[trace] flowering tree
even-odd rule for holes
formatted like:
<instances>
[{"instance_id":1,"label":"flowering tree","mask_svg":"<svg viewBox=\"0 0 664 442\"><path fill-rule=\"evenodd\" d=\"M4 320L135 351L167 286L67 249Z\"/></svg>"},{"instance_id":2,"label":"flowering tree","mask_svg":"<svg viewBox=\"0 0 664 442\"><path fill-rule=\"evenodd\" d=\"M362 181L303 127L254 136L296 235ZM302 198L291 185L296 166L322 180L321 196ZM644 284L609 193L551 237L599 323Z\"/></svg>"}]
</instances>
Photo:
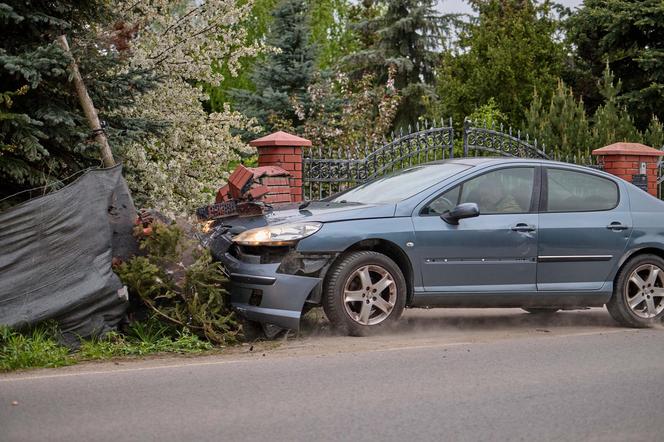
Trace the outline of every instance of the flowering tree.
<instances>
[{"instance_id":1,"label":"flowering tree","mask_svg":"<svg viewBox=\"0 0 664 442\"><path fill-rule=\"evenodd\" d=\"M122 147L128 180L138 204L153 207L171 213L182 213L207 202L225 176L225 166L241 153L250 153L249 147L234 134L234 130L253 130L253 122L226 107L222 112L207 113L203 105L207 97L198 85L205 83L216 85L223 79L222 75L211 67L213 63L225 63L231 75L236 75L240 58L254 56L264 49L258 44L246 46L244 42L246 32L242 25L251 7L251 1L223 0L190 1L148 0L140 2L117 0L117 5L123 12L125 21L116 26L116 32L129 36L128 53L130 66L155 71L161 80L160 85L140 98L138 102L119 111L135 116L162 121L166 129L161 136L155 136L143 143L128 143Z\"/></svg>"},{"instance_id":2,"label":"flowering tree","mask_svg":"<svg viewBox=\"0 0 664 442\"><path fill-rule=\"evenodd\" d=\"M352 81L344 72L337 72L333 75L323 76L315 73L313 82L306 89L308 100L306 105L295 96L289 97L283 113L291 112L298 123L296 127L290 119L272 115L268 119L268 123L273 127L298 134L312 141L313 147L340 149L346 154L360 157L365 146L371 150L377 144L383 143L393 124L402 98L400 91L395 88L394 82L395 68L390 66L385 84L374 85L375 79L374 74L368 73L361 77L359 81Z\"/></svg>"},{"instance_id":3,"label":"flowering tree","mask_svg":"<svg viewBox=\"0 0 664 442\"><path fill-rule=\"evenodd\" d=\"M309 87L312 105L307 116L304 110L294 102L298 117L305 121L303 131L304 136L312 140L315 146L341 148L351 151L352 155L357 155L356 149L381 143L389 132L394 122L402 97L394 85L395 68L390 66L385 84L375 85L375 75L368 73L354 83L345 73L339 73L331 80L319 81ZM343 97L341 105L335 110L328 107L334 96Z\"/></svg>"}]
</instances>

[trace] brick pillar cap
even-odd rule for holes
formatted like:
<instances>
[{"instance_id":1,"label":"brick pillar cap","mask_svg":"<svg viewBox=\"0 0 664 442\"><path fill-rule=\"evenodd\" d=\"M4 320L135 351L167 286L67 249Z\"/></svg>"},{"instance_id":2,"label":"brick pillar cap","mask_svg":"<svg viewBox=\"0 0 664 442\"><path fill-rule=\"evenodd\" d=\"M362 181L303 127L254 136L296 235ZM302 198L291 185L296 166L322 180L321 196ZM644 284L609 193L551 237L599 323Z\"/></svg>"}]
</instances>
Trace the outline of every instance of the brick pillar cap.
<instances>
[{"instance_id":1,"label":"brick pillar cap","mask_svg":"<svg viewBox=\"0 0 664 442\"><path fill-rule=\"evenodd\" d=\"M664 152L654 148L639 143L619 142L591 151L593 155L626 155L649 156L664 156Z\"/></svg>"},{"instance_id":2,"label":"brick pillar cap","mask_svg":"<svg viewBox=\"0 0 664 442\"><path fill-rule=\"evenodd\" d=\"M283 131L278 131L271 134L252 141L248 144L255 147L274 146L290 147L301 146L312 146L312 141L293 135Z\"/></svg>"}]
</instances>

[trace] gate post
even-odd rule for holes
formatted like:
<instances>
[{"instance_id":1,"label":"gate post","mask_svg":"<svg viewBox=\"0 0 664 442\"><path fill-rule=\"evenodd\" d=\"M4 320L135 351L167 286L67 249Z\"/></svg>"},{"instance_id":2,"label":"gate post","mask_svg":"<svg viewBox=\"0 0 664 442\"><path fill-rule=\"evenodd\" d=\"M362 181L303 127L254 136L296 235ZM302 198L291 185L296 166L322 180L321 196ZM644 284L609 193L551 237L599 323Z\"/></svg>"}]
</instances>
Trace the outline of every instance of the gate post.
<instances>
[{"instance_id":1,"label":"gate post","mask_svg":"<svg viewBox=\"0 0 664 442\"><path fill-rule=\"evenodd\" d=\"M468 133L471 123L468 119L464 119L463 126L463 156L464 158L468 156Z\"/></svg>"},{"instance_id":2,"label":"gate post","mask_svg":"<svg viewBox=\"0 0 664 442\"><path fill-rule=\"evenodd\" d=\"M278 131L269 135L253 140L249 144L257 148L258 152L258 166L277 166L287 171L290 175L290 191L292 201L297 202L302 201L303 172L302 163L302 147L307 147L312 145L311 141L282 131Z\"/></svg>"},{"instance_id":3,"label":"gate post","mask_svg":"<svg viewBox=\"0 0 664 442\"><path fill-rule=\"evenodd\" d=\"M642 144L637 143L619 142L592 151L593 155L598 157L598 162L604 166L604 170L638 186L657 198L658 161L661 156L664 156L664 152Z\"/></svg>"}]
</instances>

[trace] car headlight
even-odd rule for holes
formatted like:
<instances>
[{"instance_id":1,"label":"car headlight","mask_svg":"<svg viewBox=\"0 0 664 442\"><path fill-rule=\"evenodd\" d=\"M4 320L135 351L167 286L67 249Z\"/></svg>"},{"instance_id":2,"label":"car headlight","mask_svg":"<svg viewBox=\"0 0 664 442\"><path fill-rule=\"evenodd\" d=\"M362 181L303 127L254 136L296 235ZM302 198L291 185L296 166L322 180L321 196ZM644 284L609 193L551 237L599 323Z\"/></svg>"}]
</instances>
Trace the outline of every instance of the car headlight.
<instances>
[{"instance_id":1,"label":"car headlight","mask_svg":"<svg viewBox=\"0 0 664 442\"><path fill-rule=\"evenodd\" d=\"M233 238L233 242L241 245L256 246L262 245L269 246L277 246L290 245L317 232L322 227L322 223L314 222L306 222L304 223L298 223L270 226L248 230L241 233Z\"/></svg>"}]
</instances>

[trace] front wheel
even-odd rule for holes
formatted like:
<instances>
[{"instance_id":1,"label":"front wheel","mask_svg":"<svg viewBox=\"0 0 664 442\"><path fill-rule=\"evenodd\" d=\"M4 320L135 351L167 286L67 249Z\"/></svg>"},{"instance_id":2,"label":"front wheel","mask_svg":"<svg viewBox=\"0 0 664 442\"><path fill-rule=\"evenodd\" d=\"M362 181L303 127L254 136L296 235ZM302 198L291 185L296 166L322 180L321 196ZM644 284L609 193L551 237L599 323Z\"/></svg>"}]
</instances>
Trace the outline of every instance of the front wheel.
<instances>
[{"instance_id":1,"label":"front wheel","mask_svg":"<svg viewBox=\"0 0 664 442\"><path fill-rule=\"evenodd\" d=\"M612 297L607 304L608 311L615 320L625 326L641 328L660 323L664 314L664 260L657 255L645 254L636 257L628 261L620 271L616 280Z\"/></svg>"},{"instance_id":2,"label":"front wheel","mask_svg":"<svg viewBox=\"0 0 664 442\"><path fill-rule=\"evenodd\" d=\"M329 270L323 298L323 307L326 315L334 327L354 336L362 336L379 329L384 328L397 321L404 310L407 290L403 274L394 261L382 254L370 251L359 251L346 254Z\"/></svg>"}]
</instances>

